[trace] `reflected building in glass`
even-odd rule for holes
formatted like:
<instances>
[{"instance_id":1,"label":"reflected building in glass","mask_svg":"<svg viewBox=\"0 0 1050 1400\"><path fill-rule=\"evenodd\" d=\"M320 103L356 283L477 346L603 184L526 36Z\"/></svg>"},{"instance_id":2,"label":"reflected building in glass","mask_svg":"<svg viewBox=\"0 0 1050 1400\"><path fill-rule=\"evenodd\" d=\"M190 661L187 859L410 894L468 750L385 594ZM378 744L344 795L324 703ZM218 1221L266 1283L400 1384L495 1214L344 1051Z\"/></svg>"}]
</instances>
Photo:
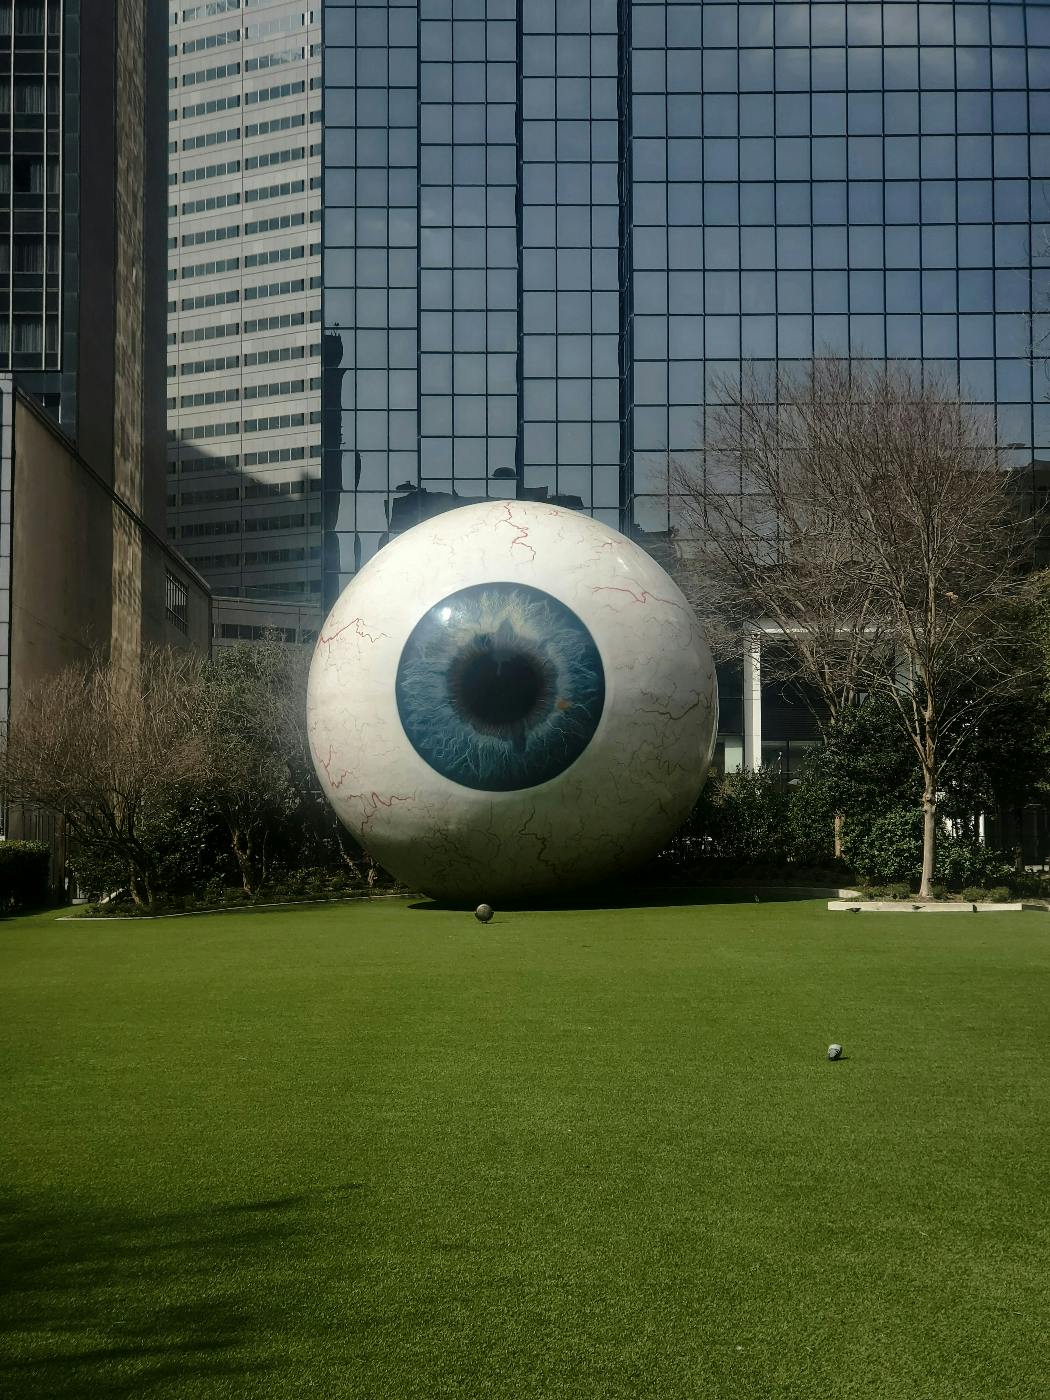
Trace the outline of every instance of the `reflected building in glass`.
<instances>
[{"instance_id":1,"label":"reflected building in glass","mask_svg":"<svg viewBox=\"0 0 1050 1400\"><path fill-rule=\"evenodd\" d=\"M275 630L290 641L314 635L320 599L320 277L321 53L319 9L289 0L199 0L168 12L168 461L168 536L210 582L216 593L215 644L257 639Z\"/></svg>"},{"instance_id":2,"label":"reflected building in glass","mask_svg":"<svg viewBox=\"0 0 1050 1400\"><path fill-rule=\"evenodd\" d=\"M923 362L958 381L965 398L992 407L1015 465L1050 456L1048 384L1029 348L1046 334L1050 293L1050 6L1043 3L704 2L605 0L434 0L381 4L325 2L325 68L323 474L327 601L391 531L459 498L544 496L566 500L657 546L673 523L663 482L667 453L687 458L702 441L705 402L742 361L804 360L814 353ZM755 676L724 677L725 756L779 757L787 773L807 732L798 705L756 702Z\"/></svg>"}]
</instances>

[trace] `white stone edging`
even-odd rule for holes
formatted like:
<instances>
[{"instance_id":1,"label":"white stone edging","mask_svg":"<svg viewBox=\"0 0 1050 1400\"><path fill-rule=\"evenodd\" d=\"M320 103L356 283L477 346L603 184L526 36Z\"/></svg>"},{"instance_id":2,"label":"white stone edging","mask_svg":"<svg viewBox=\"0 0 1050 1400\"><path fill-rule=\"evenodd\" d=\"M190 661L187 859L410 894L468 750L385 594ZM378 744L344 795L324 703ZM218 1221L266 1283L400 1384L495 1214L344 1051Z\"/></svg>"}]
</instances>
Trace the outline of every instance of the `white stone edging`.
<instances>
[{"instance_id":1,"label":"white stone edging","mask_svg":"<svg viewBox=\"0 0 1050 1400\"><path fill-rule=\"evenodd\" d=\"M837 899L828 901L828 909L832 911L912 913L943 913L1020 912L1026 909L1042 910L1042 906L1019 902L1002 903L959 901L875 900Z\"/></svg>"}]
</instances>

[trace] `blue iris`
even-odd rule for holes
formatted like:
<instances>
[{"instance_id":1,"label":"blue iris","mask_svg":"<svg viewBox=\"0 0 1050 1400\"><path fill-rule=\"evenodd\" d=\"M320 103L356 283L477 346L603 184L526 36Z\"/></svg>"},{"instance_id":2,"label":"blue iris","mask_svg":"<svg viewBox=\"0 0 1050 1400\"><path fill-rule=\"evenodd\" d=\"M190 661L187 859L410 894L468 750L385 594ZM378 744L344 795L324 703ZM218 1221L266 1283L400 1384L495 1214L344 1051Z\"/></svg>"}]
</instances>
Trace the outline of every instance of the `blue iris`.
<instances>
[{"instance_id":1,"label":"blue iris","mask_svg":"<svg viewBox=\"0 0 1050 1400\"><path fill-rule=\"evenodd\" d=\"M396 699L404 731L418 754L440 774L466 787L489 791L510 791L536 786L557 776L576 760L590 742L601 717L605 695L604 669L592 636L578 616L556 598L531 586L495 581L455 591L431 608L416 625L403 648L396 679Z\"/></svg>"}]
</instances>

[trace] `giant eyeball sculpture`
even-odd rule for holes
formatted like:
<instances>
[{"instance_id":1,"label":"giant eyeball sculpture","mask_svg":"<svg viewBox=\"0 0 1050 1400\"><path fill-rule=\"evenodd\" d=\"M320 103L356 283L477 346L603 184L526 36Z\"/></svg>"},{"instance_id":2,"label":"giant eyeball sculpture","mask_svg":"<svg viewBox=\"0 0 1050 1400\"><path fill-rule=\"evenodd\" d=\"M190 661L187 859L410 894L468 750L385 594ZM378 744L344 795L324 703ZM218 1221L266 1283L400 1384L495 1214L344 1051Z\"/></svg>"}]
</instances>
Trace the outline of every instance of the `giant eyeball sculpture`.
<instances>
[{"instance_id":1,"label":"giant eyeball sculpture","mask_svg":"<svg viewBox=\"0 0 1050 1400\"><path fill-rule=\"evenodd\" d=\"M473 908L478 898L521 899L623 872L660 847L693 808L708 769L717 725L717 691L713 661L694 615L680 590L652 558L626 537L582 514L541 503L490 501L446 512L392 540L347 585L320 633L311 667L308 700L309 735L316 772L339 818L373 857L410 888Z\"/></svg>"}]
</instances>

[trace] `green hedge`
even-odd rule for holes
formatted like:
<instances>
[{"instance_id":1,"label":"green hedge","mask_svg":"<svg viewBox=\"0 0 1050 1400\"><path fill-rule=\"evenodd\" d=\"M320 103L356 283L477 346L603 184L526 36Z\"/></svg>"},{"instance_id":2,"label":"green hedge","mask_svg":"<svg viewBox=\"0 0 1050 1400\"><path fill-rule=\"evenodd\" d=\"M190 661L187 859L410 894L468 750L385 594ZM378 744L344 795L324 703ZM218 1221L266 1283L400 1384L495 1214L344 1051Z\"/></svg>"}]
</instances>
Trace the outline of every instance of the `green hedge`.
<instances>
[{"instance_id":1,"label":"green hedge","mask_svg":"<svg viewBox=\"0 0 1050 1400\"><path fill-rule=\"evenodd\" d=\"M9 840L0 842L0 912L44 906L50 902L50 848L42 842Z\"/></svg>"},{"instance_id":2,"label":"green hedge","mask_svg":"<svg viewBox=\"0 0 1050 1400\"><path fill-rule=\"evenodd\" d=\"M869 818L847 818L844 833L844 856L861 880L869 885L906 884L913 890L917 889L922 865L923 818L921 810L913 808L894 808L878 816ZM967 887L987 887L1013 884L1015 875L999 853L972 840L958 839L940 831L937 842L935 878L949 890L958 891Z\"/></svg>"}]
</instances>

